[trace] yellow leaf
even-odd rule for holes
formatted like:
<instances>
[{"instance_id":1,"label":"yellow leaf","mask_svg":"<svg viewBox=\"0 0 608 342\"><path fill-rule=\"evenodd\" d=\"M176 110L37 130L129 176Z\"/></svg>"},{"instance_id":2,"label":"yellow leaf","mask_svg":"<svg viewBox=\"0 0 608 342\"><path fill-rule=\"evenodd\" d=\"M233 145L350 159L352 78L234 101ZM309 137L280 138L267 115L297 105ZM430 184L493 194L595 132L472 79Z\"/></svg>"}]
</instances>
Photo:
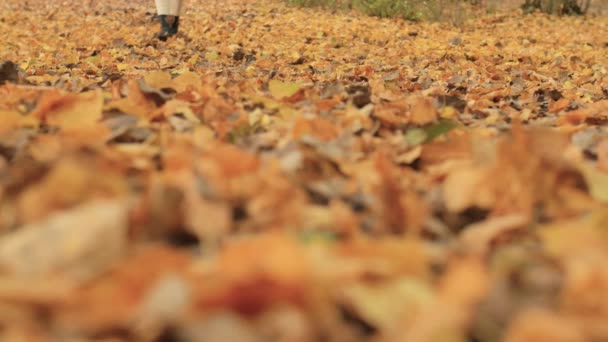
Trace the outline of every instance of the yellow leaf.
<instances>
[{"instance_id":1,"label":"yellow leaf","mask_svg":"<svg viewBox=\"0 0 608 342\"><path fill-rule=\"evenodd\" d=\"M254 94L255 95L244 95L245 98L255 103L258 103L263 104L265 109L274 110L281 108L281 104L274 99L267 97L263 96L259 96Z\"/></svg>"},{"instance_id":2,"label":"yellow leaf","mask_svg":"<svg viewBox=\"0 0 608 342\"><path fill-rule=\"evenodd\" d=\"M176 77L173 81L173 86L177 92L181 92L185 91L191 87L195 89L202 87L202 82L201 77L197 74L193 72L186 72Z\"/></svg>"},{"instance_id":3,"label":"yellow leaf","mask_svg":"<svg viewBox=\"0 0 608 342\"><path fill-rule=\"evenodd\" d=\"M608 241L606 232L608 213L605 209L600 209L584 217L546 224L537 229L546 251L551 255L557 257L568 257L578 255L584 250L605 250Z\"/></svg>"},{"instance_id":4,"label":"yellow leaf","mask_svg":"<svg viewBox=\"0 0 608 342\"><path fill-rule=\"evenodd\" d=\"M276 80L271 80L269 83L269 89L273 97L280 99L293 96L295 94L301 89L301 85L294 82L283 82Z\"/></svg>"},{"instance_id":5,"label":"yellow leaf","mask_svg":"<svg viewBox=\"0 0 608 342\"><path fill-rule=\"evenodd\" d=\"M153 88L159 89L166 88L170 88L172 81L171 76L168 72L156 71L157 72L152 72L144 76L144 80L145 80L147 84Z\"/></svg>"},{"instance_id":6,"label":"yellow leaf","mask_svg":"<svg viewBox=\"0 0 608 342\"><path fill-rule=\"evenodd\" d=\"M253 126L259 122L260 122L264 114L263 113L260 108L256 108L255 110L248 114L248 121L250 126Z\"/></svg>"},{"instance_id":7,"label":"yellow leaf","mask_svg":"<svg viewBox=\"0 0 608 342\"><path fill-rule=\"evenodd\" d=\"M30 68L29 67L36 63L36 59L35 58L31 58L25 62L21 63L20 66L24 71L26 71Z\"/></svg>"},{"instance_id":8,"label":"yellow leaf","mask_svg":"<svg viewBox=\"0 0 608 342\"><path fill-rule=\"evenodd\" d=\"M200 123L200 119L196 116L188 105L188 103L180 100L170 100L164 104L162 109L166 118L174 114L181 114L186 119L191 122Z\"/></svg>"},{"instance_id":9,"label":"yellow leaf","mask_svg":"<svg viewBox=\"0 0 608 342\"><path fill-rule=\"evenodd\" d=\"M181 75L186 73L191 72L190 68L186 66L183 67L179 69L174 69L172 72L173 75Z\"/></svg>"},{"instance_id":10,"label":"yellow leaf","mask_svg":"<svg viewBox=\"0 0 608 342\"><path fill-rule=\"evenodd\" d=\"M128 97L116 100L109 103L104 106L104 110L118 109L123 112L142 118L149 118L157 114L157 106L141 92L138 82L134 80L130 80L128 84Z\"/></svg>"},{"instance_id":11,"label":"yellow leaf","mask_svg":"<svg viewBox=\"0 0 608 342\"><path fill-rule=\"evenodd\" d=\"M213 61L217 60L218 56L219 56L217 52L215 51L209 51L205 53L205 58L209 61Z\"/></svg>"},{"instance_id":12,"label":"yellow leaf","mask_svg":"<svg viewBox=\"0 0 608 342\"><path fill-rule=\"evenodd\" d=\"M579 170L583 175L590 193L593 198L599 201L604 203L608 203L608 174L604 173L596 168L585 164L578 165Z\"/></svg>"},{"instance_id":13,"label":"yellow leaf","mask_svg":"<svg viewBox=\"0 0 608 342\"><path fill-rule=\"evenodd\" d=\"M413 319L415 315L433 302L434 296L432 289L426 284L418 280L406 278L402 278L393 282L376 286L370 285L356 284L344 289L344 293L354 310L367 321L382 329L386 329L402 321L405 314L407 319Z\"/></svg>"},{"instance_id":14,"label":"yellow leaf","mask_svg":"<svg viewBox=\"0 0 608 342\"><path fill-rule=\"evenodd\" d=\"M449 119L454 118L456 114L456 111L454 107L450 106L447 106L441 109L440 115L442 118Z\"/></svg>"},{"instance_id":15,"label":"yellow leaf","mask_svg":"<svg viewBox=\"0 0 608 342\"><path fill-rule=\"evenodd\" d=\"M30 115L25 116L15 111L6 111L0 110L0 133L10 131L21 126L34 125L38 124L36 119Z\"/></svg>"},{"instance_id":16,"label":"yellow leaf","mask_svg":"<svg viewBox=\"0 0 608 342\"><path fill-rule=\"evenodd\" d=\"M484 122L487 124L495 124L500 120L500 116L496 113L492 113L484 119Z\"/></svg>"},{"instance_id":17,"label":"yellow leaf","mask_svg":"<svg viewBox=\"0 0 608 342\"><path fill-rule=\"evenodd\" d=\"M192 56L192 57L188 59L187 63L192 66L196 64L198 61L198 55L196 55Z\"/></svg>"}]
</instances>

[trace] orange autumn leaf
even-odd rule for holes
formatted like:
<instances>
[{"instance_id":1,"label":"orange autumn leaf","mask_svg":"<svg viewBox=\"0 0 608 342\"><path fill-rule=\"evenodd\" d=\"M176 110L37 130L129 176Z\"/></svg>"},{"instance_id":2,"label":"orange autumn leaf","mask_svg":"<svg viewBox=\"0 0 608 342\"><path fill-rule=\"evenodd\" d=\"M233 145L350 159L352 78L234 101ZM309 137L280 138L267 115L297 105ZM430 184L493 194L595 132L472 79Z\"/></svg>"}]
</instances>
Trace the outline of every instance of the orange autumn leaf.
<instances>
[{"instance_id":1,"label":"orange autumn leaf","mask_svg":"<svg viewBox=\"0 0 608 342\"><path fill-rule=\"evenodd\" d=\"M180 93L188 90L197 89L201 87L203 83L202 82L201 76L196 73L192 72L188 72L178 76L172 80L172 86L175 87L176 91Z\"/></svg>"},{"instance_id":2,"label":"orange autumn leaf","mask_svg":"<svg viewBox=\"0 0 608 342\"><path fill-rule=\"evenodd\" d=\"M212 160L221 168L222 175L228 178L236 177L248 174L256 171L260 165L260 160L255 156L240 150L231 145L225 144L221 144L215 146L208 156Z\"/></svg>"},{"instance_id":3,"label":"orange autumn leaf","mask_svg":"<svg viewBox=\"0 0 608 342\"><path fill-rule=\"evenodd\" d=\"M0 341L110 340L141 341L461 341L608 340L608 272L606 195L608 191L608 93L605 2L591 1L588 16L566 16L576 0L552 0L561 16L517 10L516 1L411 0L402 8L389 1L370 0L348 12L327 7L301 8L286 0L186 1L178 34L160 42L152 36L160 24L151 18L155 5L129 1L0 1L0 243L0 324ZM366 15L360 11L378 11L384 18ZM439 20L427 23L427 14Z\"/></svg>"},{"instance_id":4,"label":"orange autumn leaf","mask_svg":"<svg viewBox=\"0 0 608 342\"><path fill-rule=\"evenodd\" d=\"M37 124L37 120L30 115L26 116L19 113L15 111L8 111L0 110L0 134L7 133L16 129L23 126L33 126Z\"/></svg>"},{"instance_id":5,"label":"orange autumn leaf","mask_svg":"<svg viewBox=\"0 0 608 342\"><path fill-rule=\"evenodd\" d=\"M145 299L146 292L165 276L177 274L184 274L191 260L188 255L163 246L149 246L123 260L96 281L88 283L76 291L66 306L66 316L92 329L104 329L134 318L141 302ZM121 305L113 305L109 306L103 304L112 300L120 300Z\"/></svg>"},{"instance_id":6,"label":"orange autumn leaf","mask_svg":"<svg viewBox=\"0 0 608 342\"><path fill-rule=\"evenodd\" d=\"M410 99L411 103L410 112L410 121L415 124L422 125L430 123L438 119L438 114L437 110L430 99L422 96L416 96L411 98Z\"/></svg>"},{"instance_id":7,"label":"orange autumn leaf","mask_svg":"<svg viewBox=\"0 0 608 342\"><path fill-rule=\"evenodd\" d=\"M564 110L565 109L569 106L571 102L569 99L564 98L552 103L549 106L549 111L552 113L559 113L559 112Z\"/></svg>"},{"instance_id":8,"label":"orange autumn leaf","mask_svg":"<svg viewBox=\"0 0 608 342\"><path fill-rule=\"evenodd\" d=\"M136 80L130 80L127 84L127 90L128 94L127 97L115 100L105 105L104 110L110 110L114 109L119 110L125 113L134 115L144 119L148 119L154 116L157 112L157 108L153 101L144 94L141 90L139 84Z\"/></svg>"},{"instance_id":9,"label":"orange autumn leaf","mask_svg":"<svg viewBox=\"0 0 608 342\"><path fill-rule=\"evenodd\" d=\"M101 91L91 91L80 94L64 94L58 91L50 91L44 93L38 103L31 115L52 126L58 126L64 129L75 129L81 127L88 127L97 125L101 118L103 106L103 96Z\"/></svg>"},{"instance_id":10,"label":"orange autumn leaf","mask_svg":"<svg viewBox=\"0 0 608 342\"><path fill-rule=\"evenodd\" d=\"M338 131L336 127L330 122L324 119L320 118L314 118L312 119L301 117L297 119L294 125L292 133L294 139L298 139L305 135L309 135L317 138L323 141L329 141L337 137Z\"/></svg>"},{"instance_id":11,"label":"orange autumn leaf","mask_svg":"<svg viewBox=\"0 0 608 342\"><path fill-rule=\"evenodd\" d=\"M126 185L115 170L101 164L97 165L87 163L86 158L65 158L55 164L53 169L38 182L24 190L16 200L16 208L21 222L31 222L41 219L54 212L70 208L85 201L97 198L116 198L126 194ZM101 178L97 177L96 172L104 171L105 175Z\"/></svg>"},{"instance_id":12,"label":"orange autumn leaf","mask_svg":"<svg viewBox=\"0 0 608 342\"><path fill-rule=\"evenodd\" d=\"M172 77L168 72L156 71L157 72L152 72L145 75L144 79L147 84L153 88L159 89L166 88L170 88L172 85Z\"/></svg>"},{"instance_id":13,"label":"orange autumn leaf","mask_svg":"<svg viewBox=\"0 0 608 342\"><path fill-rule=\"evenodd\" d=\"M602 170L604 172L608 172L608 139L601 140L597 147L598 151L597 153L598 155L598 168Z\"/></svg>"},{"instance_id":14,"label":"orange autumn leaf","mask_svg":"<svg viewBox=\"0 0 608 342\"><path fill-rule=\"evenodd\" d=\"M329 110L331 109L339 103L339 101L334 99L329 99L325 100L322 100L317 102L316 105L320 110Z\"/></svg>"},{"instance_id":15,"label":"orange autumn leaf","mask_svg":"<svg viewBox=\"0 0 608 342\"><path fill-rule=\"evenodd\" d=\"M310 276L308 263L303 250L289 238L278 235L263 235L254 239L249 240L235 241L227 245L227 247L219 256L217 267L213 270L214 278L206 283L202 282L198 292L197 304L201 310L229 308L246 315L256 314L277 303L289 303L297 305L303 304L307 296L306 289L307 282Z\"/></svg>"}]
</instances>

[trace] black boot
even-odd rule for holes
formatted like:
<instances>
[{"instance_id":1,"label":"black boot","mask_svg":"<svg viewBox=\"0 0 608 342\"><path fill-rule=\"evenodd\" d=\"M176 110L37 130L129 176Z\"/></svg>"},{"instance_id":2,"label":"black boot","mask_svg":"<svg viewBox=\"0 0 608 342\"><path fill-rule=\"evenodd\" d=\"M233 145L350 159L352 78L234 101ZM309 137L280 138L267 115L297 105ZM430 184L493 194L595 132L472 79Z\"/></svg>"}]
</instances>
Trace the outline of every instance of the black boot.
<instances>
[{"instance_id":1,"label":"black boot","mask_svg":"<svg viewBox=\"0 0 608 342\"><path fill-rule=\"evenodd\" d=\"M175 16L159 15L159 21L161 25L161 31L157 34L157 38L162 41L166 41L168 38L177 34L179 26L179 16Z\"/></svg>"},{"instance_id":2,"label":"black boot","mask_svg":"<svg viewBox=\"0 0 608 342\"><path fill-rule=\"evenodd\" d=\"M174 35L178 33L179 27L180 16L176 16L175 15L174 20L172 27L172 34Z\"/></svg>"}]
</instances>

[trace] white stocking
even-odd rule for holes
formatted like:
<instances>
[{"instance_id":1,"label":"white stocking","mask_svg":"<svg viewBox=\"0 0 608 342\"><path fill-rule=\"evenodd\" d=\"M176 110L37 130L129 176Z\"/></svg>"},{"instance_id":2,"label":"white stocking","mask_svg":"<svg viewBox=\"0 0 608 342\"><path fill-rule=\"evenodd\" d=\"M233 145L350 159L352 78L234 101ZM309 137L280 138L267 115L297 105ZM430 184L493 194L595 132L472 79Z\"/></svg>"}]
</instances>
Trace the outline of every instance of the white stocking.
<instances>
[{"instance_id":1,"label":"white stocking","mask_svg":"<svg viewBox=\"0 0 608 342\"><path fill-rule=\"evenodd\" d=\"M157 14L160 15L164 15L179 16L180 14L183 0L156 0Z\"/></svg>"}]
</instances>

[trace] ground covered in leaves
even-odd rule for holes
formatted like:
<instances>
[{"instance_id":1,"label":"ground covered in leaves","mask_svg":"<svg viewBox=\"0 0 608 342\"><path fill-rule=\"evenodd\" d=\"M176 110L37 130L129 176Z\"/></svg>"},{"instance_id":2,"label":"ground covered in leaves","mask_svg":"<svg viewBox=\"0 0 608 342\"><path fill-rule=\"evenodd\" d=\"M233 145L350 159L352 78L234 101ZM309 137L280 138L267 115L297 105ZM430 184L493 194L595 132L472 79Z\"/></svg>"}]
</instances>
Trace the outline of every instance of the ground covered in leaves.
<instances>
[{"instance_id":1,"label":"ground covered in leaves","mask_svg":"<svg viewBox=\"0 0 608 342\"><path fill-rule=\"evenodd\" d=\"M287 7L278 1L188 0L181 34L165 43L155 42L154 3L146 1L55 1L0 2L0 291L0 340L10 341L606 341L608 312L608 133L608 21L604 18L561 18L513 13L479 16L457 28L437 23L414 23Z\"/></svg>"}]
</instances>

